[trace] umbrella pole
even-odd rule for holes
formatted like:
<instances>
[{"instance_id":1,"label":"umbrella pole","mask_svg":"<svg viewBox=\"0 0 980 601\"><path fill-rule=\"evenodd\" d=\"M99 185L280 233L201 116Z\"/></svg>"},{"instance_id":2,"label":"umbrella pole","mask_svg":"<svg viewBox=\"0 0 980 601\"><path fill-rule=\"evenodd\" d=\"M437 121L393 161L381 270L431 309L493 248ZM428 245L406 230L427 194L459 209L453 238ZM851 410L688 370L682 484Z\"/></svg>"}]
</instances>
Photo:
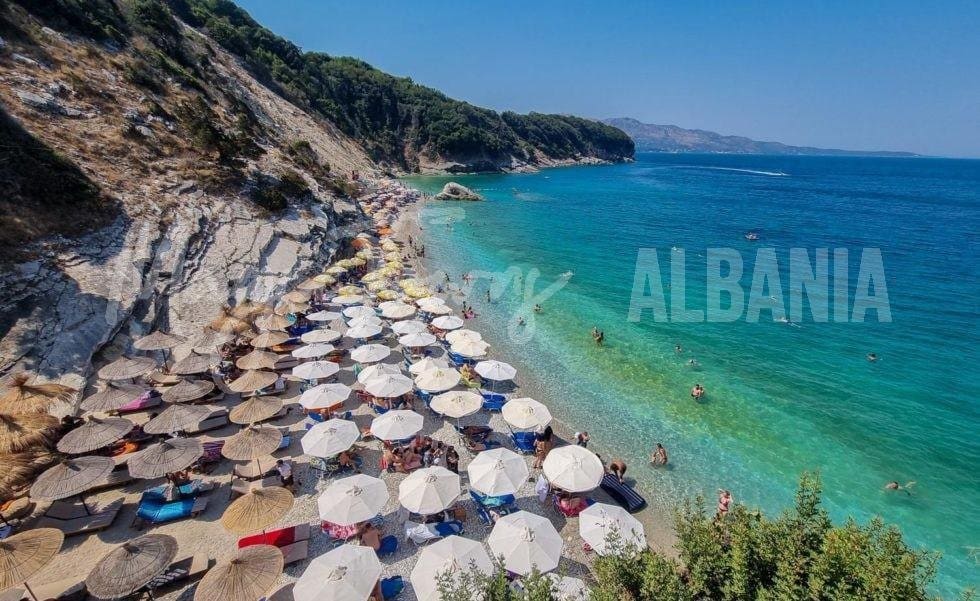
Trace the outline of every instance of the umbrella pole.
<instances>
[{"instance_id":1,"label":"umbrella pole","mask_svg":"<svg viewBox=\"0 0 980 601\"><path fill-rule=\"evenodd\" d=\"M39 601L37 597L28 584L27 581L24 581L24 586L30 597L33 601Z\"/></svg>"},{"instance_id":2,"label":"umbrella pole","mask_svg":"<svg viewBox=\"0 0 980 601\"><path fill-rule=\"evenodd\" d=\"M82 504L84 509L85 509L86 515L90 516L92 515L85 501L84 496L80 493L78 496Z\"/></svg>"}]
</instances>

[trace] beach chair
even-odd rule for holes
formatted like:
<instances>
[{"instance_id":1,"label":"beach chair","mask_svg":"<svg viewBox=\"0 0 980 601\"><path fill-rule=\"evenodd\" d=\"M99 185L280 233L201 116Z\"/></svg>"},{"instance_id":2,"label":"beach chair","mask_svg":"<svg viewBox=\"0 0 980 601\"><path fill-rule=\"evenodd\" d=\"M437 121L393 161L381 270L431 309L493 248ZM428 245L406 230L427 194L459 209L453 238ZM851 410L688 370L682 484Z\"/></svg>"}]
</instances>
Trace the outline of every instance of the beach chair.
<instances>
[{"instance_id":1,"label":"beach chair","mask_svg":"<svg viewBox=\"0 0 980 601\"><path fill-rule=\"evenodd\" d=\"M162 592L189 581L195 580L203 576L211 566L212 562L206 554L196 554L191 556L184 557L175 561L163 572L155 577L146 585L146 590L154 592Z\"/></svg>"},{"instance_id":2,"label":"beach chair","mask_svg":"<svg viewBox=\"0 0 980 601\"><path fill-rule=\"evenodd\" d=\"M536 436L534 432L528 431L512 431L511 436L515 446L516 451L523 454L533 454L535 451L535 446Z\"/></svg>"},{"instance_id":3,"label":"beach chair","mask_svg":"<svg viewBox=\"0 0 980 601\"><path fill-rule=\"evenodd\" d=\"M104 507L88 514L84 513L76 517L62 518L46 515L37 522L36 527L40 528L47 527L60 529L67 536L90 533L100 531L111 526L123 507L123 499L118 499Z\"/></svg>"},{"instance_id":4,"label":"beach chair","mask_svg":"<svg viewBox=\"0 0 980 601\"><path fill-rule=\"evenodd\" d=\"M422 524L409 520L405 522L405 536L417 545L421 545L453 535L458 535L462 533L464 528L462 522L455 520L438 523Z\"/></svg>"},{"instance_id":5,"label":"beach chair","mask_svg":"<svg viewBox=\"0 0 980 601\"><path fill-rule=\"evenodd\" d=\"M83 576L72 576L45 584L31 583L32 597L26 590L18 588L10 589L4 594L0 596L0 600L7 601L33 601L37 599L63 601L84 601L88 596ZM19 592L20 596L15 595Z\"/></svg>"},{"instance_id":6,"label":"beach chair","mask_svg":"<svg viewBox=\"0 0 980 601\"><path fill-rule=\"evenodd\" d=\"M647 504L646 500L631 487L624 484L620 483L618 478L612 474L607 473L603 477L600 483L600 487L605 491L619 504L625 509L631 513L643 509Z\"/></svg>"},{"instance_id":7,"label":"beach chair","mask_svg":"<svg viewBox=\"0 0 980 601\"><path fill-rule=\"evenodd\" d=\"M233 468L232 474L233 478L238 478L246 480L255 480L263 477L275 468L277 459L271 455L267 455L257 460L243 461L236 464Z\"/></svg>"},{"instance_id":8,"label":"beach chair","mask_svg":"<svg viewBox=\"0 0 980 601\"><path fill-rule=\"evenodd\" d=\"M501 412L503 406L507 401L506 397L502 394L485 392L481 391L481 395L483 398L483 404L482 406L483 410L491 412Z\"/></svg>"},{"instance_id":9,"label":"beach chair","mask_svg":"<svg viewBox=\"0 0 980 601\"><path fill-rule=\"evenodd\" d=\"M476 506L477 514L484 523L492 526L494 522L493 518L490 514L491 511L501 516L517 511L516 503L516 499L514 495L508 495L492 496L482 495L476 491L470 490L470 494Z\"/></svg>"},{"instance_id":10,"label":"beach chair","mask_svg":"<svg viewBox=\"0 0 980 601\"><path fill-rule=\"evenodd\" d=\"M380 582L380 588L383 601L387 601L396 597L401 593L404 588L404 582L401 576L396 575L382 580Z\"/></svg>"},{"instance_id":11,"label":"beach chair","mask_svg":"<svg viewBox=\"0 0 980 601\"><path fill-rule=\"evenodd\" d=\"M587 508L595 503L594 499L586 498L584 505L574 510L569 510L564 508L560 505L560 501L557 495L553 495L553 503L556 510L567 518L578 517L579 514Z\"/></svg>"},{"instance_id":12,"label":"beach chair","mask_svg":"<svg viewBox=\"0 0 980 601\"><path fill-rule=\"evenodd\" d=\"M221 450L224 444L224 440L203 443L203 450L204 452L202 456L191 469L196 472L201 473L210 473L216 464L222 460Z\"/></svg>"},{"instance_id":13,"label":"beach chair","mask_svg":"<svg viewBox=\"0 0 980 601\"><path fill-rule=\"evenodd\" d=\"M285 565L306 559L309 554L310 525L306 523L241 538L237 544L239 549L254 545L267 544L278 547L283 554Z\"/></svg>"},{"instance_id":14,"label":"beach chair","mask_svg":"<svg viewBox=\"0 0 980 601\"><path fill-rule=\"evenodd\" d=\"M392 535L389 535L382 538L380 542L380 546L376 553L379 558L394 554L397 550L398 546L398 541L396 536Z\"/></svg>"},{"instance_id":15,"label":"beach chair","mask_svg":"<svg viewBox=\"0 0 980 601\"><path fill-rule=\"evenodd\" d=\"M118 414L132 413L158 407L162 402L162 396L158 393L153 395L154 391L148 391L137 398L116 410Z\"/></svg>"},{"instance_id":16,"label":"beach chair","mask_svg":"<svg viewBox=\"0 0 980 601\"><path fill-rule=\"evenodd\" d=\"M196 479L181 485L174 491L171 484L165 484L152 488L148 489L142 493L142 499L151 500L157 500L163 502L167 502L175 499L170 495L176 495L176 498L191 498L206 494L211 491L214 487L213 483L204 481L199 479Z\"/></svg>"},{"instance_id":17,"label":"beach chair","mask_svg":"<svg viewBox=\"0 0 980 601\"><path fill-rule=\"evenodd\" d=\"M281 479L277 476L270 476L259 480L250 481L238 478L232 480L229 492L229 499L233 499L240 496L257 489L272 487L281 486Z\"/></svg>"},{"instance_id":18,"label":"beach chair","mask_svg":"<svg viewBox=\"0 0 980 601\"><path fill-rule=\"evenodd\" d=\"M226 409L218 409L213 411L207 417L197 424L188 428L185 433L192 436L213 430L223 427L229 423L228 412Z\"/></svg>"},{"instance_id":19,"label":"beach chair","mask_svg":"<svg viewBox=\"0 0 980 601\"><path fill-rule=\"evenodd\" d=\"M141 529L147 524L157 525L199 515L207 509L208 499L202 496L190 497L172 501L164 501L155 496L147 497L143 496L139 503L133 525L136 529Z\"/></svg>"}]
</instances>

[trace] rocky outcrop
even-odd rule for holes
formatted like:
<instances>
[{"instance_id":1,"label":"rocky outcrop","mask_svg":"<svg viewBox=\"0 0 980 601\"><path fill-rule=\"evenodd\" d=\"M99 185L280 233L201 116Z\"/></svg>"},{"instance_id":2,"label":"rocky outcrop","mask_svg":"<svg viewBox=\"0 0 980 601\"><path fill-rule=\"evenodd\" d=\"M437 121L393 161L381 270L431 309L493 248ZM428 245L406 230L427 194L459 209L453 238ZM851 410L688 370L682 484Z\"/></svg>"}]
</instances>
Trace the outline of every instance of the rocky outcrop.
<instances>
[{"instance_id":1,"label":"rocky outcrop","mask_svg":"<svg viewBox=\"0 0 980 601\"><path fill-rule=\"evenodd\" d=\"M443 188L434 198L438 200L476 201L483 200L483 197L466 187L454 182L448 182Z\"/></svg>"}]
</instances>

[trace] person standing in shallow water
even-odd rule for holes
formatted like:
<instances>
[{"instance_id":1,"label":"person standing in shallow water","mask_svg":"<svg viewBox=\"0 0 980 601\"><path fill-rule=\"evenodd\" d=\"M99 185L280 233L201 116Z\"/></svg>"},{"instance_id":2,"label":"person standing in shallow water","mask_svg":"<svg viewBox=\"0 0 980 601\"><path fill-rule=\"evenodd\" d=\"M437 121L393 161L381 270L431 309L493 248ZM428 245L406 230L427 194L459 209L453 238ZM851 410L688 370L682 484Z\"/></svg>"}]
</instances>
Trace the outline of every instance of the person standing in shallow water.
<instances>
[{"instance_id":1,"label":"person standing in shallow water","mask_svg":"<svg viewBox=\"0 0 980 601\"><path fill-rule=\"evenodd\" d=\"M651 465L656 466L666 466L668 462L668 457L665 448L658 442L653 452L651 453L650 460Z\"/></svg>"}]
</instances>

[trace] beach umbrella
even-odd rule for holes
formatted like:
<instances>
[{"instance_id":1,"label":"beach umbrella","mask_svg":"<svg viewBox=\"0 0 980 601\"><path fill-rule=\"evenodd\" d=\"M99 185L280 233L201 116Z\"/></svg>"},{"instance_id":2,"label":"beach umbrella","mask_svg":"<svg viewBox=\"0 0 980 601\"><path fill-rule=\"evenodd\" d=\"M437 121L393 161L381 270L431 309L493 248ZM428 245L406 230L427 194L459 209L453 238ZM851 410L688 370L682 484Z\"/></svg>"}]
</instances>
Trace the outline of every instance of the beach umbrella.
<instances>
[{"instance_id":1,"label":"beach umbrella","mask_svg":"<svg viewBox=\"0 0 980 601\"><path fill-rule=\"evenodd\" d=\"M370 547L345 544L313 559L294 586L292 593L293 601L366 601L374 591L382 572L382 567L374 550Z\"/></svg>"},{"instance_id":2,"label":"beach umbrella","mask_svg":"<svg viewBox=\"0 0 980 601\"><path fill-rule=\"evenodd\" d=\"M61 531L55 528L36 528L12 535L0 541L0 590L6 590L23 583L31 598L36 601L37 597L27 584L28 580L39 572L53 560L60 550L65 537Z\"/></svg>"},{"instance_id":3,"label":"beach umbrella","mask_svg":"<svg viewBox=\"0 0 980 601\"><path fill-rule=\"evenodd\" d=\"M399 375L402 373L399 365L384 363L376 363L365 368L357 375L357 381L363 385L369 381L385 375Z\"/></svg>"},{"instance_id":4,"label":"beach umbrella","mask_svg":"<svg viewBox=\"0 0 980 601\"><path fill-rule=\"evenodd\" d=\"M317 329L305 333L301 335L301 341L306 344L321 343L330 343L335 341L342 336L340 332L328 329Z\"/></svg>"},{"instance_id":5,"label":"beach umbrella","mask_svg":"<svg viewBox=\"0 0 980 601\"><path fill-rule=\"evenodd\" d=\"M414 363L409 366L409 372L414 375L418 375L427 371L434 369L448 369L448 364L444 360L438 359L434 359L431 357L424 357L424 358Z\"/></svg>"},{"instance_id":6,"label":"beach umbrella","mask_svg":"<svg viewBox=\"0 0 980 601\"><path fill-rule=\"evenodd\" d=\"M510 426L520 429L529 429L542 428L548 425L552 419L550 412L546 406L538 401L528 398L517 398L506 402L502 408L502 415L504 419Z\"/></svg>"},{"instance_id":7,"label":"beach umbrella","mask_svg":"<svg viewBox=\"0 0 980 601\"><path fill-rule=\"evenodd\" d=\"M194 464L203 454L202 442L196 439L175 437L152 445L141 451L132 455L127 464L128 471L133 478L150 479L162 477L168 474L183 470Z\"/></svg>"},{"instance_id":8,"label":"beach umbrella","mask_svg":"<svg viewBox=\"0 0 980 601\"><path fill-rule=\"evenodd\" d=\"M317 322L327 322L336 320L342 317L340 313L323 310L307 315L306 319Z\"/></svg>"},{"instance_id":9,"label":"beach umbrella","mask_svg":"<svg viewBox=\"0 0 980 601\"><path fill-rule=\"evenodd\" d=\"M302 436L300 443L304 453L312 456L324 458L332 457L350 448L361 437L357 426L353 421L340 419L331 419L316 424Z\"/></svg>"},{"instance_id":10,"label":"beach umbrella","mask_svg":"<svg viewBox=\"0 0 980 601\"><path fill-rule=\"evenodd\" d=\"M475 367L476 373L489 380L498 381L511 380L516 376L517 370L509 364L499 361L493 360L479 361Z\"/></svg>"},{"instance_id":11,"label":"beach umbrella","mask_svg":"<svg viewBox=\"0 0 980 601\"><path fill-rule=\"evenodd\" d=\"M449 317L453 317L449 315L454 311L449 306L442 304L435 305L427 305L421 310L431 315L436 315ZM456 324L455 320L460 318L456 318L449 321ZM459 325L454 327L459 327L463 326L461 320ZM444 329L453 329L451 328L441 328Z\"/></svg>"},{"instance_id":12,"label":"beach umbrella","mask_svg":"<svg viewBox=\"0 0 980 601\"><path fill-rule=\"evenodd\" d=\"M146 351L168 350L178 346L187 340L180 336L160 331L156 331L133 342L133 345L135 349Z\"/></svg>"},{"instance_id":13,"label":"beach umbrella","mask_svg":"<svg viewBox=\"0 0 980 601\"><path fill-rule=\"evenodd\" d=\"M381 326L375 325L365 324L349 328L345 334L348 338L357 339L367 339L380 334L382 330Z\"/></svg>"},{"instance_id":14,"label":"beach umbrella","mask_svg":"<svg viewBox=\"0 0 980 601\"><path fill-rule=\"evenodd\" d=\"M566 576L562 576L552 573L545 576L552 582L552 597L557 601L588 601L590 598L590 593L584 581L577 578Z\"/></svg>"},{"instance_id":15,"label":"beach umbrella","mask_svg":"<svg viewBox=\"0 0 980 601\"><path fill-rule=\"evenodd\" d=\"M269 348L278 346L289 340L290 336L284 332L271 331L261 333L250 340L251 347L260 348Z\"/></svg>"},{"instance_id":16,"label":"beach umbrella","mask_svg":"<svg viewBox=\"0 0 980 601\"><path fill-rule=\"evenodd\" d=\"M36 413L28 414L0 414L0 454L5 454L30 450L35 447L46 447L51 445L57 438L60 433L60 422L51 415Z\"/></svg>"},{"instance_id":17,"label":"beach umbrella","mask_svg":"<svg viewBox=\"0 0 980 601\"><path fill-rule=\"evenodd\" d=\"M404 440L416 434L422 429L424 422L423 416L411 410L392 410L373 419L370 429L371 433L380 440L393 441Z\"/></svg>"},{"instance_id":18,"label":"beach umbrella","mask_svg":"<svg viewBox=\"0 0 980 601\"><path fill-rule=\"evenodd\" d=\"M646 541L643 526L638 520L621 507L603 503L594 503L579 514L579 530L581 538L588 544L601 556L620 551L620 547L628 549L639 550L646 546Z\"/></svg>"},{"instance_id":19,"label":"beach umbrella","mask_svg":"<svg viewBox=\"0 0 980 601\"><path fill-rule=\"evenodd\" d=\"M380 300L391 301L397 299L400 295L396 292L392 290L380 288L377 290L376 297Z\"/></svg>"},{"instance_id":20,"label":"beach umbrella","mask_svg":"<svg viewBox=\"0 0 980 601\"><path fill-rule=\"evenodd\" d=\"M396 334L403 335L411 333L425 332L429 331L427 325L420 321L414 320L402 321L392 324L391 328Z\"/></svg>"},{"instance_id":21,"label":"beach umbrella","mask_svg":"<svg viewBox=\"0 0 980 601\"><path fill-rule=\"evenodd\" d=\"M294 290L284 295L282 298L286 301L298 303L306 303L310 301L312 294L308 291L298 290Z\"/></svg>"},{"instance_id":22,"label":"beach umbrella","mask_svg":"<svg viewBox=\"0 0 980 601\"><path fill-rule=\"evenodd\" d=\"M212 392L216 386L214 381L182 379L179 382L165 390L162 395L164 401L172 403L188 402L202 398L206 396Z\"/></svg>"},{"instance_id":23,"label":"beach umbrella","mask_svg":"<svg viewBox=\"0 0 980 601\"><path fill-rule=\"evenodd\" d=\"M224 306L218 316L207 326L216 331L237 334L247 332L251 327L247 319L251 317L252 307L244 307L239 310Z\"/></svg>"},{"instance_id":24,"label":"beach umbrella","mask_svg":"<svg viewBox=\"0 0 980 601\"><path fill-rule=\"evenodd\" d=\"M331 353L336 349L332 344L324 343L313 343L311 344L307 344L292 351L292 356L303 359L321 357Z\"/></svg>"},{"instance_id":25,"label":"beach umbrella","mask_svg":"<svg viewBox=\"0 0 980 601\"><path fill-rule=\"evenodd\" d=\"M431 296L415 300L415 304L424 311L429 307L443 306L447 303L443 298L435 296Z\"/></svg>"},{"instance_id":26,"label":"beach umbrella","mask_svg":"<svg viewBox=\"0 0 980 601\"><path fill-rule=\"evenodd\" d=\"M364 384L365 390L374 397L383 398L391 398L400 396L409 392L414 388L414 382L406 376L399 374L386 374L367 380Z\"/></svg>"},{"instance_id":27,"label":"beach umbrella","mask_svg":"<svg viewBox=\"0 0 980 601\"><path fill-rule=\"evenodd\" d=\"M350 319L348 323L348 327L351 328L363 326L377 326L381 327L385 324L378 316L363 316Z\"/></svg>"},{"instance_id":28,"label":"beach umbrella","mask_svg":"<svg viewBox=\"0 0 980 601\"><path fill-rule=\"evenodd\" d=\"M133 429L133 422L127 419L116 417L103 419L91 416L85 423L65 434L57 443L57 449L63 453L77 455L103 448L121 439Z\"/></svg>"},{"instance_id":29,"label":"beach umbrella","mask_svg":"<svg viewBox=\"0 0 980 601\"><path fill-rule=\"evenodd\" d=\"M461 377L459 372L451 368L446 367L442 368L434 368L424 372L416 376L414 381L417 388L429 392L439 392L448 390L457 385L460 381Z\"/></svg>"},{"instance_id":30,"label":"beach umbrella","mask_svg":"<svg viewBox=\"0 0 980 601\"><path fill-rule=\"evenodd\" d=\"M338 279L331 274L323 273L325 274L320 274L312 278L315 282L324 284L328 286L336 283Z\"/></svg>"},{"instance_id":31,"label":"beach umbrella","mask_svg":"<svg viewBox=\"0 0 980 601\"><path fill-rule=\"evenodd\" d=\"M387 318L392 319L404 319L414 314L415 310L412 306L402 303L396 303L382 309L382 315Z\"/></svg>"},{"instance_id":32,"label":"beach umbrella","mask_svg":"<svg viewBox=\"0 0 980 601\"><path fill-rule=\"evenodd\" d=\"M336 264L327 268L324 272L325 274L334 275L339 275L347 272L349 270L346 268Z\"/></svg>"},{"instance_id":33,"label":"beach umbrella","mask_svg":"<svg viewBox=\"0 0 980 601\"><path fill-rule=\"evenodd\" d=\"M283 408L283 401L278 398L267 396L253 396L248 398L233 408L229 413L229 420L233 423L244 425L264 421L276 415Z\"/></svg>"},{"instance_id":34,"label":"beach umbrella","mask_svg":"<svg viewBox=\"0 0 980 601\"><path fill-rule=\"evenodd\" d=\"M399 483L399 501L402 506L412 512L422 515L431 515L444 511L454 503L461 493L459 475L440 465L416 470Z\"/></svg>"},{"instance_id":35,"label":"beach umbrella","mask_svg":"<svg viewBox=\"0 0 980 601\"><path fill-rule=\"evenodd\" d=\"M337 290L338 294L344 296L358 295L361 291L361 287L349 284L341 287Z\"/></svg>"},{"instance_id":36,"label":"beach umbrella","mask_svg":"<svg viewBox=\"0 0 980 601\"><path fill-rule=\"evenodd\" d=\"M101 379L111 381L132 379L148 373L156 368L157 364L155 360L145 357L130 358L122 357L98 369L98 375Z\"/></svg>"},{"instance_id":37,"label":"beach umbrella","mask_svg":"<svg viewBox=\"0 0 980 601\"><path fill-rule=\"evenodd\" d=\"M285 488L278 486L251 489L231 503L223 514L220 521L223 527L230 532L240 535L263 530L283 518L293 506L294 498L293 493Z\"/></svg>"},{"instance_id":38,"label":"beach umbrella","mask_svg":"<svg viewBox=\"0 0 980 601\"><path fill-rule=\"evenodd\" d=\"M463 340L450 346L450 350L459 355L470 358L478 358L486 355L489 350L489 344L481 340L477 341Z\"/></svg>"},{"instance_id":39,"label":"beach umbrella","mask_svg":"<svg viewBox=\"0 0 980 601\"><path fill-rule=\"evenodd\" d=\"M308 312L312 307L307 303L299 303L291 301L285 301L276 306L275 313L280 315L295 314L302 314Z\"/></svg>"},{"instance_id":40,"label":"beach umbrella","mask_svg":"<svg viewBox=\"0 0 980 601\"><path fill-rule=\"evenodd\" d=\"M85 586L90 595L103 599L116 599L126 597L138 591L167 569L176 556L178 546L175 537L163 534L148 534L125 542L103 557L85 579Z\"/></svg>"},{"instance_id":41,"label":"beach umbrella","mask_svg":"<svg viewBox=\"0 0 980 601\"><path fill-rule=\"evenodd\" d=\"M293 376L308 380L312 380L331 377L340 371L340 365L331 361L323 361L317 360L301 364L291 370Z\"/></svg>"},{"instance_id":42,"label":"beach umbrella","mask_svg":"<svg viewBox=\"0 0 980 601\"><path fill-rule=\"evenodd\" d=\"M483 342L482 335L478 332L467 329L460 329L446 333L445 339L452 345L454 344L466 342L470 343Z\"/></svg>"},{"instance_id":43,"label":"beach umbrella","mask_svg":"<svg viewBox=\"0 0 980 601\"><path fill-rule=\"evenodd\" d=\"M170 372L174 374L183 375L195 374L209 371L221 362L221 357L216 353L201 353L192 349L188 354L178 361L171 367Z\"/></svg>"},{"instance_id":44,"label":"beach umbrella","mask_svg":"<svg viewBox=\"0 0 980 601\"><path fill-rule=\"evenodd\" d=\"M284 558L281 550L276 545L250 545L237 550L233 558L227 562L219 564L209 569L196 587L193 601L254 601L264 596L274 586L283 570Z\"/></svg>"},{"instance_id":45,"label":"beach umbrella","mask_svg":"<svg viewBox=\"0 0 980 601\"><path fill-rule=\"evenodd\" d=\"M435 344L437 340L435 336L427 332L420 332L416 333L409 333L402 336L398 339L399 343L406 347L414 348L427 346Z\"/></svg>"},{"instance_id":46,"label":"beach umbrella","mask_svg":"<svg viewBox=\"0 0 980 601\"><path fill-rule=\"evenodd\" d=\"M493 572L493 563L481 543L477 541L453 535L424 547L411 573L410 579L418 601L441 601L440 583L448 579L458 583L462 576L470 573L472 569L485 576L490 576Z\"/></svg>"},{"instance_id":47,"label":"beach umbrella","mask_svg":"<svg viewBox=\"0 0 980 601\"><path fill-rule=\"evenodd\" d=\"M391 349L387 346L380 344L366 344L358 347L352 350L350 355L353 360L359 363L372 363L380 361L388 357L391 353Z\"/></svg>"},{"instance_id":48,"label":"beach umbrella","mask_svg":"<svg viewBox=\"0 0 980 601\"><path fill-rule=\"evenodd\" d=\"M268 315L264 315L256 318L254 323L257 328L268 331L282 331L292 325L291 321L283 316L273 313Z\"/></svg>"},{"instance_id":49,"label":"beach umbrella","mask_svg":"<svg viewBox=\"0 0 980 601\"><path fill-rule=\"evenodd\" d=\"M386 483L378 478L362 474L358 474L335 481L327 487L317 500L320 519L342 526L348 526L373 519L380 513L390 498Z\"/></svg>"},{"instance_id":50,"label":"beach umbrella","mask_svg":"<svg viewBox=\"0 0 980 601\"><path fill-rule=\"evenodd\" d=\"M299 283L296 287L299 290L316 291L324 288L330 285L326 282L319 281L315 278L311 278Z\"/></svg>"},{"instance_id":51,"label":"beach umbrella","mask_svg":"<svg viewBox=\"0 0 980 601\"><path fill-rule=\"evenodd\" d=\"M251 393L271 386L278 380L279 376L276 372L256 370L248 370L239 377L227 385L231 391L241 393Z\"/></svg>"},{"instance_id":52,"label":"beach umbrella","mask_svg":"<svg viewBox=\"0 0 980 601\"><path fill-rule=\"evenodd\" d=\"M36 500L54 501L79 495L86 513L90 513L82 497L83 493L105 479L115 467L115 463L111 457L91 456L86 456L67 459L45 471L36 478L30 488L30 497Z\"/></svg>"},{"instance_id":53,"label":"beach umbrella","mask_svg":"<svg viewBox=\"0 0 980 601\"><path fill-rule=\"evenodd\" d=\"M198 338L193 343L194 348L200 348L209 350L209 351L234 340L235 335L227 332L220 332L211 328L204 328L204 333Z\"/></svg>"},{"instance_id":54,"label":"beach umbrella","mask_svg":"<svg viewBox=\"0 0 980 601\"><path fill-rule=\"evenodd\" d=\"M246 370L267 369L273 369L281 355L271 352L256 349L252 351L236 360L235 365L240 369Z\"/></svg>"},{"instance_id":55,"label":"beach umbrella","mask_svg":"<svg viewBox=\"0 0 980 601\"><path fill-rule=\"evenodd\" d=\"M362 306L351 306L353 307L348 307L343 310L343 315L348 318L351 319L362 317L377 317L377 313L372 307Z\"/></svg>"},{"instance_id":56,"label":"beach umbrella","mask_svg":"<svg viewBox=\"0 0 980 601\"><path fill-rule=\"evenodd\" d=\"M577 445L569 445L551 450L543 462L542 468L545 476L552 485L568 492L583 492L590 491L598 487L604 473L604 469L600 459L591 451Z\"/></svg>"},{"instance_id":57,"label":"beach umbrella","mask_svg":"<svg viewBox=\"0 0 980 601\"><path fill-rule=\"evenodd\" d=\"M496 496L514 494L528 481L529 471L525 458L506 448L501 447L479 452L466 468L469 478L470 488L485 495Z\"/></svg>"},{"instance_id":58,"label":"beach umbrella","mask_svg":"<svg viewBox=\"0 0 980 601\"><path fill-rule=\"evenodd\" d=\"M333 298L330 302L334 304L345 306L363 304L365 301L365 297L357 295L353 295L347 296L341 295Z\"/></svg>"},{"instance_id":59,"label":"beach umbrella","mask_svg":"<svg viewBox=\"0 0 980 601\"><path fill-rule=\"evenodd\" d=\"M548 572L557 568L563 547L563 540L550 521L543 517L524 511L519 511L502 517L497 520L487 540L488 545L495 556L504 556L504 566L507 571L523 575L529 575L535 568L541 572Z\"/></svg>"},{"instance_id":60,"label":"beach umbrella","mask_svg":"<svg viewBox=\"0 0 980 601\"><path fill-rule=\"evenodd\" d=\"M233 435L227 438L221 450L221 454L228 459L242 461L256 460L271 454L277 450L282 441L283 434L277 427L251 424Z\"/></svg>"},{"instance_id":61,"label":"beach umbrella","mask_svg":"<svg viewBox=\"0 0 980 601\"><path fill-rule=\"evenodd\" d=\"M344 402L349 396L351 392L351 388L341 383L328 383L316 386L304 392L301 396L299 401L302 406L307 409L317 409L328 408Z\"/></svg>"},{"instance_id":62,"label":"beach umbrella","mask_svg":"<svg viewBox=\"0 0 980 601\"><path fill-rule=\"evenodd\" d=\"M384 274L380 273L380 271L373 271L366 274L361 278L361 282L369 284L373 283L377 283L385 278Z\"/></svg>"},{"instance_id":63,"label":"beach umbrella","mask_svg":"<svg viewBox=\"0 0 980 601\"><path fill-rule=\"evenodd\" d=\"M0 396L0 412L11 413L46 413L53 402L57 401L70 402L78 391L73 388L54 383L32 383L31 379L35 376L28 373L18 373L9 377L5 383L6 389Z\"/></svg>"}]
</instances>

